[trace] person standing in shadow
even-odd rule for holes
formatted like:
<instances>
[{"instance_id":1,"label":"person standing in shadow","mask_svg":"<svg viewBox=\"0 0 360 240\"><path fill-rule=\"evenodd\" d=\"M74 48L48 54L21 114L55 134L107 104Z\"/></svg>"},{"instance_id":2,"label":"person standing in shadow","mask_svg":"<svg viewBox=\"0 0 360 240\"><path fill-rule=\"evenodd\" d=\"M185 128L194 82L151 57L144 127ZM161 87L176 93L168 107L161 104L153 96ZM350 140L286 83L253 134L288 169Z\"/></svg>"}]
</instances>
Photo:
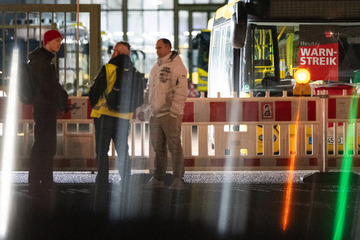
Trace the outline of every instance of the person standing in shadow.
<instances>
[{"instance_id":1,"label":"person standing in shadow","mask_svg":"<svg viewBox=\"0 0 360 240\"><path fill-rule=\"evenodd\" d=\"M106 207L108 199L107 193L109 182L109 160L108 153L111 140L113 140L117 154L119 174L121 178L120 186L122 191L129 187L131 171L131 163L128 151L128 136L130 124L130 120L133 116L133 112L128 112L116 111L109 108L108 97L113 88L118 77L123 86L133 80L132 78L134 69L133 64L130 58L130 46L128 42L117 42L114 47L112 56L108 63L104 65L95 79L95 81L90 90L89 95L89 99L92 106L91 116L94 120L95 130L96 152L97 169L98 171L96 178L95 191L95 207L102 210ZM121 97L125 99L131 98L131 91L125 91ZM129 106L123 107L130 110Z\"/></svg>"},{"instance_id":2,"label":"person standing in shadow","mask_svg":"<svg viewBox=\"0 0 360 240\"><path fill-rule=\"evenodd\" d=\"M53 167L54 157L56 153L57 135L57 114L62 111L67 111L68 94L59 83L58 75L54 64L53 59L60 49L63 36L56 30L49 30L44 34L43 43L44 46L37 48L28 54L28 58L30 62L30 73L33 80L34 86L33 115L34 119L34 142L31 149L30 158L28 184L29 182L29 192L35 194L45 189L51 189L54 187L53 172Z\"/></svg>"}]
</instances>

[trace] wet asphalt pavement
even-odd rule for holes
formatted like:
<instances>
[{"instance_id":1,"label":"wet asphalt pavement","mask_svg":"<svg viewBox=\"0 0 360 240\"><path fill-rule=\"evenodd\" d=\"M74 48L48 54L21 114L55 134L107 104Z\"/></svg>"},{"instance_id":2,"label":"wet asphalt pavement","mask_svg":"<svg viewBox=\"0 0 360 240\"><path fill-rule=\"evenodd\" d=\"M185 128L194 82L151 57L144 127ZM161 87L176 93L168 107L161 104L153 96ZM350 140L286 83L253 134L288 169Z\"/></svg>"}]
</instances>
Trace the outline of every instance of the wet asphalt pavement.
<instances>
[{"instance_id":1,"label":"wet asphalt pavement","mask_svg":"<svg viewBox=\"0 0 360 240\"><path fill-rule=\"evenodd\" d=\"M337 196L345 193L339 189L336 176L322 181L315 178L302 180L312 172L296 171L290 189L287 184L288 172L190 172L185 174L185 188L178 192L167 188L171 183L171 175L167 175L164 189L149 189L143 186L152 176L145 173L133 173L131 187L121 190L118 175L114 171L110 176L111 183L105 193L103 200L106 204L100 208L95 202L94 174L83 172L73 173L55 172L54 178L57 183L53 188L31 196L28 191L26 171L14 174L14 193L10 229L8 239L14 240L45 239L191 239L333 239L336 223ZM360 239L360 226L359 191L357 182L353 181L347 189L348 195L345 211L344 228L340 239Z\"/></svg>"}]
</instances>

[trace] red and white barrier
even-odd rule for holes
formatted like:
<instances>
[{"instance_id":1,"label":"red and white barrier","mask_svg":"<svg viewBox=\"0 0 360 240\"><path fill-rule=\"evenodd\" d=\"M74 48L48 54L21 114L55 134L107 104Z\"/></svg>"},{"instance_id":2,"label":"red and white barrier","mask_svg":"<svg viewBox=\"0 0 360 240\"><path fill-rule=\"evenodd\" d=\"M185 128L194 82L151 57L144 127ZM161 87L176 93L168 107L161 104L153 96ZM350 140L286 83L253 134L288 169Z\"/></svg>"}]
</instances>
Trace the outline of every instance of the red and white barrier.
<instances>
[{"instance_id":1,"label":"red and white barrier","mask_svg":"<svg viewBox=\"0 0 360 240\"><path fill-rule=\"evenodd\" d=\"M281 98L275 101L270 98L266 98L259 100L259 98L252 98L251 100L248 98L236 98L227 100L219 99L190 99L186 102L185 107L183 122L249 122L294 121L297 119L298 107L298 102L299 98L295 98L292 100L284 100ZM302 97L300 108L300 117L299 121L316 121L316 102L313 98L309 99L303 99Z\"/></svg>"},{"instance_id":2,"label":"red and white barrier","mask_svg":"<svg viewBox=\"0 0 360 240\"><path fill-rule=\"evenodd\" d=\"M358 97L346 96L317 96L313 97L213 98L189 98L186 103L182 129L182 138L186 170L283 170L288 169L292 158L295 157L295 169L324 171L341 168L344 147L348 129L351 100L355 98L359 104ZM68 103L79 107L59 117L58 148L55 163L55 170L96 170L95 157L95 140L93 122L90 116L91 109L87 97L71 97ZM153 170L154 153L149 142L149 128L147 122L140 122L135 115L131 122L131 132L129 136L130 155L132 159L133 168ZM19 155L17 169L26 170L33 135L32 105L23 105L18 110L20 114L19 120L23 125L23 131L18 134L22 151ZM360 167L360 140L360 114L358 110L354 136L353 167ZM6 98L0 98L0 122L4 119L4 115L6 104ZM116 167L116 151L112 145L110 152L110 166ZM296 128L296 140L295 134L292 128ZM355 109L359 110L360 103ZM171 169L171 160L168 167Z\"/></svg>"},{"instance_id":3,"label":"red and white barrier","mask_svg":"<svg viewBox=\"0 0 360 240\"><path fill-rule=\"evenodd\" d=\"M291 133L289 125L296 125L299 140L294 141L296 154L295 169L321 170L322 166L321 155L321 148L317 145L321 140L321 115L319 98L309 98L288 97L282 98L265 97L266 98L196 99L188 99L185 108L182 137L186 168L195 170L218 169L242 170L247 169L269 170L274 169L288 169L293 155L290 144ZM306 141L306 127L311 124L311 139L313 143L309 145ZM275 147L274 136L274 126L278 126L279 131ZM197 126L196 140L194 145L193 132L193 126ZM242 131L228 131L234 127L247 129ZM263 139L259 145L259 134ZM209 132L209 125L214 129ZM215 148L211 151L211 145ZM307 150L311 147L311 153ZM261 129L261 134L257 132Z\"/></svg>"},{"instance_id":4,"label":"red and white barrier","mask_svg":"<svg viewBox=\"0 0 360 240\"><path fill-rule=\"evenodd\" d=\"M360 100L359 96L342 95L344 96L330 96L326 99L325 108L325 126L327 127L325 132L327 141L324 147L326 166L326 170L334 170L341 169L344 156L350 156L352 160L352 169L360 167ZM350 124L354 124L352 128L349 128ZM346 153L345 148L350 148Z\"/></svg>"}]
</instances>

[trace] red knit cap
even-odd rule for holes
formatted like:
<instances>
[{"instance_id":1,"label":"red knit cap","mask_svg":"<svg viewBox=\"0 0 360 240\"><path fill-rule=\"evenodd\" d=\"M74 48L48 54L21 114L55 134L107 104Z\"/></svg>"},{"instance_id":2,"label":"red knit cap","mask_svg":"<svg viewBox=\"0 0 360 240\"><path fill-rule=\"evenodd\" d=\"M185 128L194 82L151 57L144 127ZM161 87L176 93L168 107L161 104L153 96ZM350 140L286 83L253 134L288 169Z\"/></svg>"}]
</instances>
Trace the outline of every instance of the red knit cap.
<instances>
[{"instance_id":1,"label":"red knit cap","mask_svg":"<svg viewBox=\"0 0 360 240\"><path fill-rule=\"evenodd\" d=\"M47 42L48 42L56 38L61 37L59 38L63 39L61 33L60 35L59 31L55 30L51 30L47 31L44 35L43 43L44 45L45 46Z\"/></svg>"}]
</instances>

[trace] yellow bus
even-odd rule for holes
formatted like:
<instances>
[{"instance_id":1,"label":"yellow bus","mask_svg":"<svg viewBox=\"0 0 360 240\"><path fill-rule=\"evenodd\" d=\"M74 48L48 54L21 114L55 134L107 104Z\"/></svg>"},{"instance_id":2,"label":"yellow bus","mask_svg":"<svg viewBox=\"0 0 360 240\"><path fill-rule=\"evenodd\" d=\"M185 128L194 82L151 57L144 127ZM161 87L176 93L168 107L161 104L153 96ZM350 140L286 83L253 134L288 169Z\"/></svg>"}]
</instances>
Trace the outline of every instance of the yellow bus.
<instances>
[{"instance_id":1,"label":"yellow bus","mask_svg":"<svg viewBox=\"0 0 360 240\"><path fill-rule=\"evenodd\" d=\"M281 96L285 90L288 96L293 96L295 84L294 74L297 69L305 68L310 71L310 81L311 89L318 87L335 86L341 91L343 86L347 86L355 82L354 71L360 70L360 11L354 11L358 6L358 0L339 1L335 5L326 0L300 1L274 0L234 0L217 10L213 22L210 45L208 79L208 97L217 97L219 92L222 97L234 97L236 92L238 96L248 96L251 91L255 97L264 97L267 92L272 96ZM308 126L306 130L307 144L307 152L312 153L312 127ZM258 154L262 154L261 126L258 126ZM278 146L278 129L274 125L274 146ZM332 145L328 145L328 153L333 152ZM338 152L342 152L342 144L339 144ZM293 136L295 129L290 129ZM274 147L274 154L278 151Z\"/></svg>"}]
</instances>

